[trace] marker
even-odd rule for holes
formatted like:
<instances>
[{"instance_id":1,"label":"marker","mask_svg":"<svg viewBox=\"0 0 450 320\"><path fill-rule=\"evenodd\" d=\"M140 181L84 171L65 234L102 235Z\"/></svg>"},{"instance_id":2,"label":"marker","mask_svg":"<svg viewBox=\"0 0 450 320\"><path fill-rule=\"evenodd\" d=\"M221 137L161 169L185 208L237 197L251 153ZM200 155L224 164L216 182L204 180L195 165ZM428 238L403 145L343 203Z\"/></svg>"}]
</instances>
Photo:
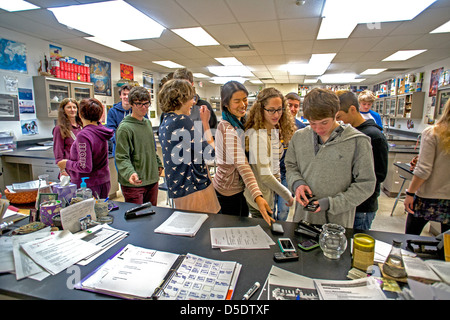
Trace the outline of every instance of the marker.
<instances>
[{"instance_id":1,"label":"marker","mask_svg":"<svg viewBox=\"0 0 450 320\"><path fill-rule=\"evenodd\" d=\"M260 283L259 282L255 282L255 283L244 295L242 300L249 300L252 295L259 289L260 285Z\"/></svg>"}]
</instances>

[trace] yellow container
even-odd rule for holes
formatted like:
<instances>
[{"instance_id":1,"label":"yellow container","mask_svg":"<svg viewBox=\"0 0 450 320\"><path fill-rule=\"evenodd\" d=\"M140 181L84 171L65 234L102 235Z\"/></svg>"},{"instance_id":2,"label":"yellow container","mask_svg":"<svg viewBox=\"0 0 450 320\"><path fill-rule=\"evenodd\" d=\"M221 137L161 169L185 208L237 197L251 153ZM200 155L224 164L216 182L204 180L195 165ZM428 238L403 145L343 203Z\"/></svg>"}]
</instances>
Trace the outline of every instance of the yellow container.
<instances>
[{"instance_id":1,"label":"yellow container","mask_svg":"<svg viewBox=\"0 0 450 320\"><path fill-rule=\"evenodd\" d=\"M359 233L354 235L353 240L353 252L352 254L353 258L352 263L352 267L359 269L366 272L368 267L373 265L374 262L375 242L374 238L366 234Z\"/></svg>"}]
</instances>

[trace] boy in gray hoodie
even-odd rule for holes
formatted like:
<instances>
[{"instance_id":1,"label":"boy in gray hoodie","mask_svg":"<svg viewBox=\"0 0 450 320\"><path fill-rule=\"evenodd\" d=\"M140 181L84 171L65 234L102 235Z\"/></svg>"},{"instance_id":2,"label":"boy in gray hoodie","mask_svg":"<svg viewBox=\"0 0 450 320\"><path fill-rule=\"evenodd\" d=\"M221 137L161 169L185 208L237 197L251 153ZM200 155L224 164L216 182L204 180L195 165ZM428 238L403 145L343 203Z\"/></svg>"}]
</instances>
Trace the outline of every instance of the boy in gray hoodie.
<instances>
[{"instance_id":1,"label":"boy in gray hoodie","mask_svg":"<svg viewBox=\"0 0 450 320\"><path fill-rule=\"evenodd\" d=\"M285 158L288 188L295 194L296 201L300 204L296 206L294 221L305 220L315 224L335 223L348 228L353 228L355 213L355 208L373 194L376 182L370 138L349 125L339 124L336 120L336 114L339 110L339 99L335 93L329 90L316 88L306 95L304 101L304 117L309 120L310 126L297 131L291 140ZM307 194L314 195L317 200L312 203L318 205L316 211L308 211L304 209L308 202Z\"/></svg>"}]
</instances>

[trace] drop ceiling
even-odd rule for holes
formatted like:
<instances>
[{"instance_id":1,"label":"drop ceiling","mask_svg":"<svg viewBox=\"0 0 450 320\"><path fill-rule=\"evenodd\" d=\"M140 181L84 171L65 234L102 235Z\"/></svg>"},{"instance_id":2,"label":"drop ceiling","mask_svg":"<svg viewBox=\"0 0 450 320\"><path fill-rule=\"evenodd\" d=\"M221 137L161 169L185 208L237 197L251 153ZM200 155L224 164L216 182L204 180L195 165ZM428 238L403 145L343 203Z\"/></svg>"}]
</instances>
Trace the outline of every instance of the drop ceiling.
<instances>
[{"instance_id":1,"label":"drop ceiling","mask_svg":"<svg viewBox=\"0 0 450 320\"><path fill-rule=\"evenodd\" d=\"M213 76L206 67L222 65L213 58L235 57L255 74L254 80L259 79L266 83L303 83L306 76L292 76L280 66L290 63L307 63L313 54L337 53L326 73L360 73L370 68L387 68L388 70L376 75L364 76L366 80L358 84L373 84L450 57L450 33L429 34L450 19L450 0L438 0L411 21L383 22L374 27L363 24L358 25L347 39L316 40L321 21L321 15L325 0L306 0L304 5L296 5L296 0L128 0L125 1L166 27L160 38L124 41L143 50L134 52L121 52L84 39L88 34L68 28L58 22L50 11L44 8L99 2L94 0L28 0L42 9L24 11L11 13L0 9L0 26L57 44L74 48L114 60L164 74L174 71L151 62L158 60L170 60L186 67L193 72ZM171 28L203 27L221 45L196 47L174 33ZM397 50L427 49L427 51L406 61L386 62L382 60ZM116 21L132 33L135 27L132 17L123 17L123 21ZM87 17L72 17L76 19L85 19L87 23L95 23L96 12ZM234 45L249 45L242 49L230 49Z\"/></svg>"}]
</instances>

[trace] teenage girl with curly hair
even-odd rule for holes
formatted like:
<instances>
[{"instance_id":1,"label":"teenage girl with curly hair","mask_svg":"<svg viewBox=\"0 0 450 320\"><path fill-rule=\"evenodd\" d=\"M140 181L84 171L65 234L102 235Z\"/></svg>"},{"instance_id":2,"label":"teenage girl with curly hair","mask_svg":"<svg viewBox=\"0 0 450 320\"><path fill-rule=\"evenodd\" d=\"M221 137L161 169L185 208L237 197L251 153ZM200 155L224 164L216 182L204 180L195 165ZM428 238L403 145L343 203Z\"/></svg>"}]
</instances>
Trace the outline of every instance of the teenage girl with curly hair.
<instances>
[{"instance_id":1,"label":"teenage girl with curly hair","mask_svg":"<svg viewBox=\"0 0 450 320\"><path fill-rule=\"evenodd\" d=\"M287 106L285 98L281 92L274 88L266 88L259 93L256 101L252 107L245 125L246 135L246 150L249 154L249 162L264 198L272 209L274 208L274 195L278 194L286 201L286 205L292 206L294 202L291 192L280 182L280 160L284 150L283 143L287 145L295 132L295 127L291 113L287 110ZM259 217L259 210L248 189L243 192L249 205L250 213L254 216Z\"/></svg>"}]
</instances>

